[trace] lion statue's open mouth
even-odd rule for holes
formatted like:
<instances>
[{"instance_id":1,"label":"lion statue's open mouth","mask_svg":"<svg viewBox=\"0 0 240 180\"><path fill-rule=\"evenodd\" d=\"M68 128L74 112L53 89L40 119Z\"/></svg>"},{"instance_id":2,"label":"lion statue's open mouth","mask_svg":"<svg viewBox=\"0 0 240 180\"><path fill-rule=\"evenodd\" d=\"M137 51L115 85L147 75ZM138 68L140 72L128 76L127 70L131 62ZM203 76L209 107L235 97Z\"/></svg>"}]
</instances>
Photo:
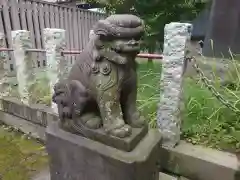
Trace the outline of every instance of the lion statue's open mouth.
<instances>
[{"instance_id":1,"label":"lion statue's open mouth","mask_svg":"<svg viewBox=\"0 0 240 180\"><path fill-rule=\"evenodd\" d=\"M129 40L131 41L124 42L124 41L118 44L113 44L113 47L112 45L111 50L115 51L117 53L130 53L139 52L140 50L140 42L136 40Z\"/></svg>"}]
</instances>

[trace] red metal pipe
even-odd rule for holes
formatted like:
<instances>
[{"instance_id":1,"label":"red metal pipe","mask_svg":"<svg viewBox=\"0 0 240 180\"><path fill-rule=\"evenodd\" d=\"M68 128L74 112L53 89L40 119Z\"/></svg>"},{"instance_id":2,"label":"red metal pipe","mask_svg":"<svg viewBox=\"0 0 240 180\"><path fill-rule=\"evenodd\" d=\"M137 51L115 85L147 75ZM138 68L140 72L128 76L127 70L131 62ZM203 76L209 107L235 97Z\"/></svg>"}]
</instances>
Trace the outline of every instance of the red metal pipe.
<instances>
[{"instance_id":1,"label":"red metal pipe","mask_svg":"<svg viewBox=\"0 0 240 180\"><path fill-rule=\"evenodd\" d=\"M36 52L45 53L47 51L43 49L26 49L27 52Z\"/></svg>"},{"instance_id":2,"label":"red metal pipe","mask_svg":"<svg viewBox=\"0 0 240 180\"><path fill-rule=\"evenodd\" d=\"M62 51L63 54L79 54L83 51L73 50L75 51L67 50L66 51Z\"/></svg>"},{"instance_id":3,"label":"red metal pipe","mask_svg":"<svg viewBox=\"0 0 240 180\"><path fill-rule=\"evenodd\" d=\"M162 59L163 57L163 55L159 54L145 54L141 53L137 55L137 57L144 58L158 59Z\"/></svg>"}]
</instances>

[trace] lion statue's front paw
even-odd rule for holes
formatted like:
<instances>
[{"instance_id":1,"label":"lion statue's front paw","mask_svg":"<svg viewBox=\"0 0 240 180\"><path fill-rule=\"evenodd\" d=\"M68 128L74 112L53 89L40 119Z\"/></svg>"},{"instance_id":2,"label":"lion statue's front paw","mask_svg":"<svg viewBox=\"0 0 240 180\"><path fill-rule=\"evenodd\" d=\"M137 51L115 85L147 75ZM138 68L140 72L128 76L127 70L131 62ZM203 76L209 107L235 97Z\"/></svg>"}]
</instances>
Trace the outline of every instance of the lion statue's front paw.
<instances>
[{"instance_id":1,"label":"lion statue's front paw","mask_svg":"<svg viewBox=\"0 0 240 180\"><path fill-rule=\"evenodd\" d=\"M116 137L123 138L130 136L132 132L132 128L128 125L126 124L121 127L118 127L114 129L109 130L107 133L111 135Z\"/></svg>"},{"instance_id":2,"label":"lion statue's front paw","mask_svg":"<svg viewBox=\"0 0 240 180\"><path fill-rule=\"evenodd\" d=\"M89 114L85 114L81 116L81 120L84 126L85 126L90 129L97 129L101 127L102 123L102 122L101 118L93 113L87 113Z\"/></svg>"},{"instance_id":3,"label":"lion statue's front paw","mask_svg":"<svg viewBox=\"0 0 240 180\"><path fill-rule=\"evenodd\" d=\"M135 112L135 114L134 112L128 120L128 122L132 127L136 128L140 128L144 126L145 124L146 126L146 121L145 117L140 114L139 112Z\"/></svg>"}]
</instances>

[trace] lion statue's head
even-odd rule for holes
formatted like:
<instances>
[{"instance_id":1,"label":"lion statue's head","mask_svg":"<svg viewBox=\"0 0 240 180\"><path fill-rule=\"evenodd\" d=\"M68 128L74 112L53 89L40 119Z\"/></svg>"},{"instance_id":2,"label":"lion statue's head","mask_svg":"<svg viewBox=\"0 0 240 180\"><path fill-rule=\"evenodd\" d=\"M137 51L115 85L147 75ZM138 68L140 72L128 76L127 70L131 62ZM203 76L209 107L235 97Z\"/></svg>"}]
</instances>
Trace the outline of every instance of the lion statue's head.
<instances>
[{"instance_id":1,"label":"lion statue's head","mask_svg":"<svg viewBox=\"0 0 240 180\"><path fill-rule=\"evenodd\" d=\"M138 17L134 15L126 14L118 14L116 15L112 15L107 18L103 20L99 20L95 25L93 29L89 44L93 50L93 56L96 61L103 57L118 64L126 64L130 60L134 60L136 56L140 51L141 39L144 34L144 25L143 21Z\"/></svg>"}]
</instances>

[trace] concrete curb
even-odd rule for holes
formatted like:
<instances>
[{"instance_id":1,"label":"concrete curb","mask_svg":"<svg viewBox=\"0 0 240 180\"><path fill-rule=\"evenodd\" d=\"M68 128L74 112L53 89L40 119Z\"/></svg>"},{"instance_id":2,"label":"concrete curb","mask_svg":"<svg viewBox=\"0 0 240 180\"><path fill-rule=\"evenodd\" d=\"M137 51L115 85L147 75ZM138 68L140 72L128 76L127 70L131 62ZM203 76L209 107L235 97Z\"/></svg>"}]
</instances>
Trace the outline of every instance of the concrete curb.
<instances>
[{"instance_id":1,"label":"concrete curb","mask_svg":"<svg viewBox=\"0 0 240 180\"><path fill-rule=\"evenodd\" d=\"M182 141L179 145L174 148L162 148L160 153L161 158L160 162L161 167L160 171L170 172L177 175L186 177L190 179L199 180L240 180L240 154L238 158L237 155L231 153L223 152L208 148L205 148L201 146L193 145ZM0 120L7 125L15 127L37 139L45 141L45 128L49 122L57 119L57 116L48 109L41 109L31 108L35 106L32 106L27 108L20 104L15 102L5 98L3 105L5 105L4 110L0 110ZM40 120L44 117L44 121Z\"/></svg>"},{"instance_id":2,"label":"concrete curb","mask_svg":"<svg viewBox=\"0 0 240 180\"><path fill-rule=\"evenodd\" d=\"M36 139L38 139L42 141L43 143L45 140L45 127L44 127L21 118L7 113L0 110L0 121L9 126L10 126L14 127L18 129L22 132L26 134L28 134L32 137Z\"/></svg>"},{"instance_id":3,"label":"concrete curb","mask_svg":"<svg viewBox=\"0 0 240 180\"><path fill-rule=\"evenodd\" d=\"M198 145L194 145L181 141L179 145L174 148L162 148L161 153L161 161L160 161L162 169L169 172L187 177L191 179L198 180L240 180L240 175L239 177L240 169L240 161L237 156L237 155L208 148L203 147Z\"/></svg>"}]
</instances>

